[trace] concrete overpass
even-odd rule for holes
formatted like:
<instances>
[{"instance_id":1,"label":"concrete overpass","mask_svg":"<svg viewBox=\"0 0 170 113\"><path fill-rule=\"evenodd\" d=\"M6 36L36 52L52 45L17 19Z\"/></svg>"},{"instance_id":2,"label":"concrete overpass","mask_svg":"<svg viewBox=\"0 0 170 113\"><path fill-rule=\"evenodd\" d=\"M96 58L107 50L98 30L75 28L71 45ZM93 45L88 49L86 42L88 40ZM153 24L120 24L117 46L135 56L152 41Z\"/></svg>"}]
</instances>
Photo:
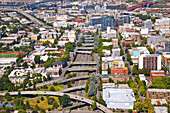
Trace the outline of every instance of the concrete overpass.
<instances>
[{"instance_id":1,"label":"concrete overpass","mask_svg":"<svg viewBox=\"0 0 170 113\"><path fill-rule=\"evenodd\" d=\"M91 51L77 51L77 53L86 54L91 54Z\"/></svg>"},{"instance_id":2,"label":"concrete overpass","mask_svg":"<svg viewBox=\"0 0 170 113\"><path fill-rule=\"evenodd\" d=\"M61 84L66 83L72 80L77 81L75 80L88 79L90 77L88 76L77 76L79 77L75 77L63 80L64 81L57 82Z\"/></svg>"},{"instance_id":3,"label":"concrete overpass","mask_svg":"<svg viewBox=\"0 0 170 113\"><path fill-rule=\"evenodd\" d=\"M94 43L83 43L82 45L85 47L90 47L94 45Z\"/></svg>"},{"instance_id":4,"label":"concrete overpass","mask_svg":"<svg viewBox=\"0 0 170 113\"><path fill-rule=\"evenodd\" d=\"M92 71L96 71L97 69L96 68L88 67L79 67L75 68L70 68L66 71L73 72L79 72L86 71L87 72Z\"/></svg>"},{"instance_id":5,"label":"concrete overpass","mask_svg":"<svg viewBox=\"0 0 170 113\"><path fill-rule=\"evenodd\" d=\"M21 94L24 95L31 95L40 94L44 95L59 96L63 96L64 94L68 94L66 95L70 96L71 99L80 101L88 104L92 105L94 101L81 96L74 95L72 94L59 92L45 91L21 91ZM102 105L97 102L96 101L97 108L106 113L112 113L112 110L111 110L106 107ZM18 95L18 92L9 92L11 96L12 95ZM5 96L5 93L0 93L0 95Z\"/></svg>"},{"instance_id":6,"label":"concrete overpass","mask_svg":"<svg viewBox=\"0 0 170 113\"><path fill-rule=\"evenodd\" d=\"M72 91L85 89L85 85L79 85L81 86L77 86L69 88L64 89L59 91L59 92L63 92L64 93Z\"/></svg>"},{"instance_id":7,"label":"concrete overpass","mask_svg":"<svg viewBox=\"0 0 170 113\"><path fill-rule=\"evenodd\" d=\"M84 40L86 44L87 43L94 43L94 40Z\"/></svg>"},{"instance_id":8,"label":"concrete overpass","mask_svg":"<svg viewBox=\"0 0 170 113\"><path fill-rule=\"evenodd\" d=\"M88 61L86 62L72 62L71 66L72 65L94 65L98 63L94 61Z\"/></svg>"},{"instance_id":9,"label":"concrete overpass","mask_svg":"<svg viewBox=\"0 0 170 113\"><path fill-rule=\"evenodd\" d=\"M93 47L78 47L77 50L93 50L95 48Z\"/></svg>"},{"instance_id":10,"label":"concrete overpass","mask_svg":"<svg viewBox=\"0 0 170 113\"><path fill-rule=\"evenodd\" d=\"M44 25L44 23L32 16L20 9L12 8L0 8L0 10L5 11L15 11L20 13L29 18L33 23L37 24Z\"/></svg>"}]
</instances>

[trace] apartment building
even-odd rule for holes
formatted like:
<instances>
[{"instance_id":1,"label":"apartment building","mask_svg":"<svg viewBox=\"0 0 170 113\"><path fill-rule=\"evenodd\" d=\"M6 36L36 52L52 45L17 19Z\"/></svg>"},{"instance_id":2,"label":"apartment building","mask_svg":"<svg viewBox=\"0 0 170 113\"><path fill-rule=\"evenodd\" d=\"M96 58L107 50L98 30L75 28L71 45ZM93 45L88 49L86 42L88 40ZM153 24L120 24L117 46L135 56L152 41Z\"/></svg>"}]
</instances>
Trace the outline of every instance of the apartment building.
<instances>
[{"instance_id":1,"label":"apartment building","mask_svg":"<svg viewBox=\"0 0 170 113\"><path fill-rule=\"evenodd\" d=\"M146 91L147 97L146 95L147 98L156 99L165 99L169 104L170 102L170 90L168 89L147 89L147 93Z\"/></svg>"},{"instance_id":2,"label":"apartment building","mask_svg":"<svg viewBox=\"0 0 170 113\"><path fill-rule=\"evenodd\" d=\"M147 69L156 70L160 70L161 68L161 55L155 54L145 55L147 54L143 54L139 56L139 69Z\"/></svg>"}]
</instances>

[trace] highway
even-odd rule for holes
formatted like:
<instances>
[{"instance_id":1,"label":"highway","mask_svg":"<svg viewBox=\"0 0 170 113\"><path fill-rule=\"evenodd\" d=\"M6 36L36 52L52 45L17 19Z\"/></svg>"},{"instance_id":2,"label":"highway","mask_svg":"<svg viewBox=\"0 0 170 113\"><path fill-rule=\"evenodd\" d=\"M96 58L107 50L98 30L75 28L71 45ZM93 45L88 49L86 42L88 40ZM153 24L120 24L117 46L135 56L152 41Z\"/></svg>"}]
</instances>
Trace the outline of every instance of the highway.
<instances>
[{"instance_id":1,"label":"highway","mask_svg":"<svg viewBox=\"0 0 170 113\"><path fill-rule=\"evenodd\" d=\"M64 93L76 90L80 90L85 88L85 85L81 85L77 86L69 88L64 89L59 91L59 92L63 92Z\"/></svg>"},{"instance_id":2,"label":"highway","mask_svg":"<svg viewBox=\"0 0 170 113\"><path fill-rule=\"evenodd\" d=\"M81 96L74 95L72 94L59 92L45 91L21 91L21 94L24 95L30 95L34 94L32 95L39 94L45 95L58 96L64 96L62 95L67 94L69 96L70 96L71 99L76 100L87 103L91 105L92 105L94 101ZM101 110L106 113L112 113L112 111L106 107L102 105L97 102L96 101L97 107L97 108ZM18 95L18 92L9 92L11 96L12 95ZM0 95L5 96L5 93L0 93Z\"/></svg>"},{"instance_id":3,"label":"highway","mask_svg":"<svg viewBox=\"0 0 170 113\"><path fill-rule=\"evenodd\" d=\"M41 25L44 25L44 23L32 16L20 9L14 8L0 8L0 10L5 11L15 11L20 13L29 18L33 23Z\"/></svg>"}]
</instances>

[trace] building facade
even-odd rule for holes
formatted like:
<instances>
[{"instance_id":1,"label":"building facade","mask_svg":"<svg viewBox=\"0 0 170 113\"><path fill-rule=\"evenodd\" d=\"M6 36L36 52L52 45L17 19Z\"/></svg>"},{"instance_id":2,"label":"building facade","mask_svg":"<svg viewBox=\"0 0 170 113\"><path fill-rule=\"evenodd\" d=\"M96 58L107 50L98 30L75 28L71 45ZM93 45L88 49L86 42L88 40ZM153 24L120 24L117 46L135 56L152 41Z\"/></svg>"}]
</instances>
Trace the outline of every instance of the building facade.
<instances>
[{"instance_id":1,"label":"building facade","mask_svg":"<svg viewBox=\"0 0 170 113\"><path fill-rule=\"evenodd\" d=\"M155 54L145 55L147 54L143 54L139 56L139 69L147 69L156 70L160 70L161 68L161 55Z\"/></svg>"}]
</instances>

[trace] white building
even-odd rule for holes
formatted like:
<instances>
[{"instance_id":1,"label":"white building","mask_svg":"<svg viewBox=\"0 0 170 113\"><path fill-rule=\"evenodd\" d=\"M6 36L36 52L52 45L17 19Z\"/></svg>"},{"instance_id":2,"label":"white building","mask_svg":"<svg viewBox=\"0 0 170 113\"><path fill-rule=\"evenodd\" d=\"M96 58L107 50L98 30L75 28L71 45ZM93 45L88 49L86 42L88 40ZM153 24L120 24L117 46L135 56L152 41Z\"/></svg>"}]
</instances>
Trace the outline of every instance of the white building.
<instances>
[{"instance_id":1,"label":"white building","mask_svg":"<svg viewBox=\"0 0 170 113\"><path fill-rule=\"evenodd\" d=\"M143 54L139 56L139 66L138 64L139 68L140 69L146 68L145 69L160 70L161 68L161 55L157 54L153 54L147 55L148 54Z\"/></svg>"},{"instance_id":2,"label":"white building","mask_svg":"<svg viewBox=\"0 0 170 113\"><path fill-rule=\"evenodd\" d=\"M134 93L132 89L124 88L119 88L115 87L115 84L113 83L105 83L107 84L103 84L103 98L107 105L107 107L113 109L111 108L118 109L116 108L121 109L133 109L134 105L136 100L135 99Z\"/></svg>"}]
</instances>

